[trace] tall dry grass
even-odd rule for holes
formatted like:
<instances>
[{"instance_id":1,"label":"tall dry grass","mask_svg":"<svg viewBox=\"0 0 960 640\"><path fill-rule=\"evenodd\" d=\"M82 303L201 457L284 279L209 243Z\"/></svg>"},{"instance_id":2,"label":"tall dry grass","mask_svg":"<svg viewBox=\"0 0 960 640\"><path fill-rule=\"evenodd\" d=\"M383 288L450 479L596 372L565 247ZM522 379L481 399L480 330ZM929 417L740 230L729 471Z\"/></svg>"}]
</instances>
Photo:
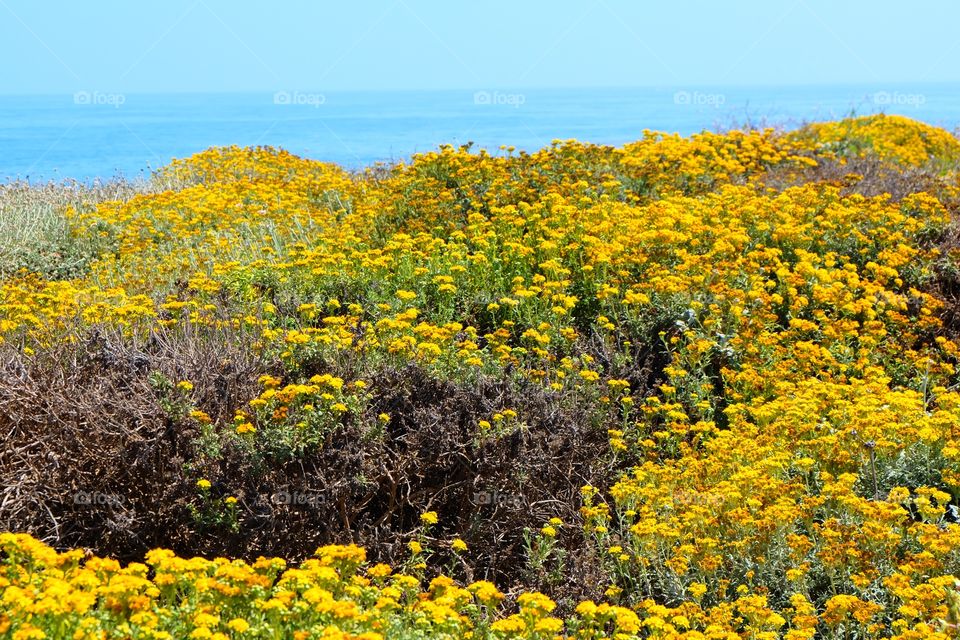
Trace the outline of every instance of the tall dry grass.
<instances>
[{"instance_id":1,"label":"tall dry grass","mask_svg":"<svg viewBox=\"0 0 960 640\"><path fill-rule=\"evenodd\" d=\"M73 233L67 213L69 208L82 209L108 200L124 200L151 189L151 183L114 179L89 185L76 181L37 183L20 180L0 184L0 276L10 275L24 269L51 278L72 278L82 274L88 262L102 250L102 242L95 238L81 237Z\"/></svg>"}]
</instances>

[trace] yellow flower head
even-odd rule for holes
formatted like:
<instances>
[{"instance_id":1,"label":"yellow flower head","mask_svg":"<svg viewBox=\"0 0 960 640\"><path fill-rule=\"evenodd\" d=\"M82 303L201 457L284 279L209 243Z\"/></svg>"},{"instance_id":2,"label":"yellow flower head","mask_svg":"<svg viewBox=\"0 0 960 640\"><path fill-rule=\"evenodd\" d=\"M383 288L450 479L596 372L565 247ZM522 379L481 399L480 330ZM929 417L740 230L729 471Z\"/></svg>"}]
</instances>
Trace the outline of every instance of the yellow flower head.
<instances>
[{"instance_id":1,"label":"yellow flower head","mask_svg":"<svg viewBox=\"0 0 960 640\"><path fill-rule=\"evenodd\" d=\"M246 620L242 618L235 618L230 620L227 624L228 628L237 633L244 633L250 628L250 624Z\"/></svg>"}]
</instances>

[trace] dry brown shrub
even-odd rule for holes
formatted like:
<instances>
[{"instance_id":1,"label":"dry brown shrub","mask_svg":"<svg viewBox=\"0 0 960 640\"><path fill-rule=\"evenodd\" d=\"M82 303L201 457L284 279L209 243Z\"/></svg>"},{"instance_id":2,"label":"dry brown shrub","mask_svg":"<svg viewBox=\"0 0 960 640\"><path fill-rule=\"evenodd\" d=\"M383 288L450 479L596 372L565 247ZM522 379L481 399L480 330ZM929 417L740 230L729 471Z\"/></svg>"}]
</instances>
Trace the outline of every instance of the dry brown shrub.
<instances>
[{"instance_id":1,"label":"dry brown shrub","mask_svg":"<svg viewBox=\"0 0 960 640\"><path fill-rule=\"evenodd\" d=\"M162 399L151 381L151 373L159 372L173 380L192 379L199 405L220 416L250 397L260 364L242 335L223 330L208 331L189 327L185 330L160 330L144 340L133 340L103 329L92 331L72 341L62 340L29 356L8 343L0 347L0 430L4 435L4 446L0 450L0 485L4 494L0 503L0 529L31 532L58 547L81 546L120 557L135 557L154 546L171 544L183 535L186 468L192 454L195 429L189 422L175 420L165 413Z\"/></svg>"}]
</instances>

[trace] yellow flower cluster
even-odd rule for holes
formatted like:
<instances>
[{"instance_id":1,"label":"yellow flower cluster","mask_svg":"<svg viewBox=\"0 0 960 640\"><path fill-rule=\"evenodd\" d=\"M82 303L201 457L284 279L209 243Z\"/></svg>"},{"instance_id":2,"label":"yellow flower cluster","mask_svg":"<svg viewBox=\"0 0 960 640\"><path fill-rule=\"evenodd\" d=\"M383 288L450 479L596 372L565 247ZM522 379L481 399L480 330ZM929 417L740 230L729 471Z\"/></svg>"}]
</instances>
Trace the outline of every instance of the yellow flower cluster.
<instances>
[{"instance_id":1,"label":"yellow flower cluster","mask_svg":"<svg viewBox=\"0 0 960 640\"><path fill-rule=\"evenodd\" d=\"M594 638L603 632L633 635L641 628L637 614L626 608L585 602L568 621L549 616L557 604L539 592L519 595L519 613L504 617L498 611L504 596L491 582L481 580L462 587L443 574L423 586L419 578L393 571L388 565L367 563L364 549L354 546L326 545L296 568L288 568L283 559L261 558L252 563L226 559L182 558L163 548L148 552L144 562L122 566L114 560L84 557L82 550L59 553L26 534L0 534L0 636L17 640L70 638L81 640L127 637L161 640L189 639L271 638L377 640L407 634L430 638L513 637L547 639L569 630L575 637Z\"/></svg>"},{"instance_id":2,"label":"yellow flower cluster","mask_svg":"<svg viewBox=\"0 0 960 640\"><path fill-rule=\"evenodd\" d=\"M933 161L945 164L954 163L960 160L960 141L945 130L914 121L903 116L879 114L833 122L810 124L791 136L803 147L815 149L821 153L838 157L874 154L882 158L917 167Z\"/></svg>"},{"instance_id":3,"label":"yellow flower cluster","mask_svg":"<svg viewBox=\"0 0 960 640\"><path fill-rule=\"evenodd\" d=\"M156 176L168 189L71 213L77 234L99 234L114 248L95 259L86 278L56 282L25 274L0 283L0 338L32 350L76 337L78 329L107 324L132 334L201 324L248 329L285 372L260 378L261 394L224 426L197 409L189 414L207 430L223 429L248 451L288 457L325 444L328 434L349 420L379 434L394 418L368 410L371 377L317 374L303 363L360 361L398 370L413 363L440 377L469 382L500 375L581 407L610 445L611 461L630 467L616 482L580 492L580 532L602 563L608 603L582 602L568 621L553 616L555 604L540 593L518 594L516 614L497 610L502 594L489 582L460 587L443 576L428 585L382 564L367 568L362 548L329 547L295 570L278 561L183 560L159 550L133 566L54 552L26 536L3 536L1 637L232 637L361 638L368 640L416 631L419 637L619 637L684 638L943 637L960 565L960 394L957 390L959 347L940 319L946 303L929 284L940 256L932 241L951 221L943 194L956 194L960 143L946 132L894 115L810 125L797 133L734 132L683 137L652 133L619 149L565 141L531 154L495 156L446 146L391 169L355 174L270 149L215 149L172 164ZM774 191L761 180L770 168L798 169L871 154L894 167L922 167L941 180L942 193L865 197L816 181ZM499 437L527 428L521 411L501 407L476 419L479 437ZM644 390L640 355L656 353L667 361ZM577 528L550 523L540 533L551 544ZM450 545L460 558L471 548L459 538ZM423 525L436 525L437 513L425 512Z\"/></svg>"}]
</instances>

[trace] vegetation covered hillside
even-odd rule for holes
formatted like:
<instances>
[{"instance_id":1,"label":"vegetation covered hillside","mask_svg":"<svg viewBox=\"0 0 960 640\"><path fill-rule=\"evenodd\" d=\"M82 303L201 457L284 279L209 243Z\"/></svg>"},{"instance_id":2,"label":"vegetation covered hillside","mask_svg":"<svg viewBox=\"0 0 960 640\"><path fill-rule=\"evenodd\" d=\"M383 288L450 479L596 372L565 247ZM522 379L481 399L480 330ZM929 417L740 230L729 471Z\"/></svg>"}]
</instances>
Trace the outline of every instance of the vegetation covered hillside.
<instances>
[{"instance_id":1,"label":"vegetation covered hillside","mask_svg":"<svg viewBox=\"0 0 960 640\"><path fill-rule=\"evenodd\" d=\"M534 153L445 148L357 174L270 148L215 148L162 168L147 185L0 186L0 434L0 638L540 638L955 638L960 620L960 391L957 367L960 326L960 141L947 132L901 117L880 115L812 125L794 132L736 131L681 137L650 132L619 149L563 140Z\"/></svg>"}]
</instances>

